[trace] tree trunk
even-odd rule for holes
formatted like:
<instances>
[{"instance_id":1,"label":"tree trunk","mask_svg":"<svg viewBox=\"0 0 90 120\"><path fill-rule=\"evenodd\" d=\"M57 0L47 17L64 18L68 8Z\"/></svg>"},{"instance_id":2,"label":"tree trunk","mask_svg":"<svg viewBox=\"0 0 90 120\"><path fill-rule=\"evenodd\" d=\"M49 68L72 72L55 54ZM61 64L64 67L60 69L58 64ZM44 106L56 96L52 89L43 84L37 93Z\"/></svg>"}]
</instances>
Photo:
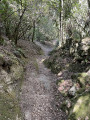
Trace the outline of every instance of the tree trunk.
<instances>
[{"instance_id":1,"label":"tree trunk","mask_svg":"<svg viewBox=\"0 0 90 120\"><path fill-rule=\"evenodd\" d=\"M89 29L88 34L90 37L90 0L86 1L88 2L88 27Z\"/></svg>"},{"instance_id":2,"label":"tree trunk","mask_svg":"<svg viewBox=\"0 0 90 120\"><path fill-rule=\"evenodd\" d=\"M60 35L59 46L61 46L61 10L60 13L59 19L60 25Z\"/></svg>"},{"instance_id":3,"label":"tree trunk","mask_svg":"<svg viewBox=\"0 0 90 120\"><path fill-rule=\"evenodd\" d=\"M90 0L87 0L88 4L88 9L90 10ZM89 12L90 12L90 11L89 11Z\"/></svg>"},{"instance_id":4,"label":"tree trunk","mask_svg":"<svg viewBox=\"0 0 90 120\"><path fill-rule=\"evenodd\" d=\"M60 37L59 46L63 45L64 44L63 39L63 2L64 4L63 0L60 0L60 10L61 8L60 13Z\"/></svg>"},{"instance_id":5,"label":"tree trunk","mask_svg":"<svg viewBox=\"0 0 90 120\"><path fill-rule=\"evenodd\" d=\"M32 39L32 43L34 41L35 31L35 19L33 22L33 30Z\"/></svg>"},{"instance_id":6,"label":"tree trunk","mask_svg":"<svg viewBox=\"0 0 90 120\"><path fill-rule=\"evenodd\" d=\"M24 9L21 16L20 17L19 21L14 31L14 35L15 43L17 46L18 36L19 28L21 24L23 18L26 8L24 8Z\"/></svg>"}]
</instances>

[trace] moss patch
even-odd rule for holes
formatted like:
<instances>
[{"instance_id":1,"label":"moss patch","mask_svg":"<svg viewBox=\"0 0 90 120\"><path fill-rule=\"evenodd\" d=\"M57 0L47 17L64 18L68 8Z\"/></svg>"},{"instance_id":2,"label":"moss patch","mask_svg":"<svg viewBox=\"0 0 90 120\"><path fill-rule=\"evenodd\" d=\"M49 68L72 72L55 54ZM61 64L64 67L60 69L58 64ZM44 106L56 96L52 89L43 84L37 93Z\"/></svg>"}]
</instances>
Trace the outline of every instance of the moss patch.
<instances>
[{"instance_id":1,"label":"moss patch","mask_svg":"<svg viewBox=\"0 0 90 120\"><path fill-rule=\"evenodd\" d=\"M85 72L81 73L78 73L71 76L74 82L78 82L81 86L82 87L84 87L88 84L90 84L90 76Z\"/></svg>"},{"instance_id":2,"label":"moss patch","mask_svg":"<svg viewBox=\"0 0 90 120\"><path fill-rule=\"evenodd\" d=\"M19 65L14 65L11 67L11 71L12 77L14 80L18 80L18 79L22 78L23 74L23 67Z\"/></svg>"},{"instance_id":3,"label":"moss patch","mask_svg":"<svg viewBox=\"0 0 90 120\"><path fill-rule=\"evenodd\" d=\"M85 120L85 119L87 116L90 120L90 94L88 93L84 94L82 96L78 97L78 100L77 98L75 102L74 100L74 104L70 112L69 119L70 120L74 119L72 120L78 120L80 117L80 120Z\"/></svg>"},{"instance_id":4,"label":"moss patch","mask_svg":"<svg viewBox=\"0 0 90 120\"><path fill-rule=\"evenodd\" d=\"M15 120L19 118L21 120L22 116L21 118L21 113L18 102L17 102L16 98L12 98L11 95L10 97L8 93L0 93L0 120Z\"/></svg>"}]
</instances>

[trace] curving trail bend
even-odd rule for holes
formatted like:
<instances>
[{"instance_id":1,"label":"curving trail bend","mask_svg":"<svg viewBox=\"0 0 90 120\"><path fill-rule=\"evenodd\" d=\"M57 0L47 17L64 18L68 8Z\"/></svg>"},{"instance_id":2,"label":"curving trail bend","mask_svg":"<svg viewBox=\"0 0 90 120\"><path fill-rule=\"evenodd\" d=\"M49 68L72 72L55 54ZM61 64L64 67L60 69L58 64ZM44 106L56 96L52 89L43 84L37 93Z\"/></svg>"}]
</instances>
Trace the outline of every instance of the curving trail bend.
<instances>
[{"instance_id":1,"label":"curving trail bend","mask_svg":"<svg viewBox=\"0 0 90 120\"><path fill-rule=\"evenodd\" d=\"M44 55L37 55L36 58L35 57L38 66L37 71L32 65L32 61L30 60L27 65L26 68L26 73L24 82L22 87L21 100L21 107L22 111L24 114L25 120L67 120L66 117L65 113L60 110L58 103L55 99L56 93L56 77L55 75L51 73L50 69L47 69L43 64L43 60L47 58L48 57L48 53L54 48L46 46L41 44L37 42L36 44L40 46L42 49L44 53ZM64 100L63 99L61 95L60 101Z\"/></svg>"}]
</instances>

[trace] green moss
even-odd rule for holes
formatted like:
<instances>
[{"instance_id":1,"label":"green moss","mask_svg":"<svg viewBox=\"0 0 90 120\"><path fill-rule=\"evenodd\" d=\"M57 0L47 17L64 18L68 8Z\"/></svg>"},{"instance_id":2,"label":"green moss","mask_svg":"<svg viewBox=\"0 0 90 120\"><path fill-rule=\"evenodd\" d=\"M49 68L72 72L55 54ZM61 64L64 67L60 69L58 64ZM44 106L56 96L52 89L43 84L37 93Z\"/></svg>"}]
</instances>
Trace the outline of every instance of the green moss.
<instances>
[{"instance_id":1,"label":"green moss","mask_svg":"<svg viewBox=\"0 0 90 120\"><path fill-rule=\"evenodd\" d=\"M18 102L17 102L16 98L13 99L12 97L7 94L9 93L0 93L0 120L15 120L19 118L21 118L21 113Z\"/></svg>"},{"instance_id":2,"label":"green moss","mask_svg":"<svg viewBox=\"0 0 90 120\"><path fill-rule=\"evenodd\" d=\"M18 58L11 52L6 49L2 49L1 53L0 54L1 62L0 60L1 64L2 67L3 63L3 62L10 63L11 61L12 65L6 64L6 66L1 68L0 75L1 75L0 86L0 120L20 120L24 119L21 117L23 116L20 109L19 102L19 97L21 86L23 81L24 71L24 67L26 63L27 60L22 55L20 59ZM4 67L9 67L10 71L9 73L8 73L6 68ZM22 54L24 54L23 52Z\"/></svg>"},{"instance_id":3,"label":"green moss","mask_svg":"<svg viewBox=\"0 0 90 120\"><path fill-rule=\"evenodd\" d=\"M83 73L79 74L77 79L82 86L85 86L86 82L85 76L86 78L87 74L86 73Z\"/></svg>"},{"instance_id":4,"label":"green moss","mask_svg":"<svg viewBox=\"0 0 90 120\"><path fill-rule=\"evenodd\" d=\"M76 99L74 102L74 104L70 112L69 119L70 120L74 119L72 120L79 120L77 119L81 118L81 120L85 120L86 116L88 116L90 120L90 94L88 93L86 93Z\"/></svg>"},{"instance_id":5,"label":"green moss","mask_svg":"<svg viewBox=\"0 0 90 120\"><path fill-rule=\"evenodd\" d=\"M85 91L85 87L81 88L77 91L77 94L80 94L84 92Z\"/></svg>"},{"instance_id":6,"label":"green moss","mask_svg":"<svg viewBox=\"0 0 90 120\"><path fill-rule=\"evenodd\" d=\"M52 72L56 74L60 72L61 70L65 68L65 67L60 64L59 61L58 59L57 61L57 55L55 55L54 58L46 59L44 62L45 66L48 68L50 68Z\"/></svg>"},{"instance_id":7,"label":"green moss","mask_svg":"<svg viewBox=\"0 0 90 120\"><path fill-rule=\"evenodd\" d=\"M11 73L13 81L14 80L18 80L22 78L23 74L23 67L19 65L13 65L11 68Z\"/></svg>"},{"instance_id":8,"label":"green moss","mask_svg":"<svg viewBox=\"0 0 90 120\"><path fill-rule=\"evenodd\" d=\"M71 77L73 80L73 82L77 82L82 86L80 87L85 87L86 84L90 82L90 77L87 73L83 72L84 73L78 73L71 76Z\"/></svg>"}]
</instances>

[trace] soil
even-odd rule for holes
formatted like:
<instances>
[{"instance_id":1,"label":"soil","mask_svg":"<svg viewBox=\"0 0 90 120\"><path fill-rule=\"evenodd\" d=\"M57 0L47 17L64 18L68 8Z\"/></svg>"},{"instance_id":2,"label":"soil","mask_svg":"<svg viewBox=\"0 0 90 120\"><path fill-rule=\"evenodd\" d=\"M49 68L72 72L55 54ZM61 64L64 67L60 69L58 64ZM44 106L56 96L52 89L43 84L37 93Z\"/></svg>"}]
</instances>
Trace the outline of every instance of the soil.
<instances>
[{"instance_id":1,"label":"soil","mask_svg":"<svg viewBox=\"0 0 90 120\"><path fill-rule=\"evenodd\" d=\"M35 43L40 46L43 51L43 55L35 55L31 57L31 52L29 44L23 43L23 46L27 47L28 51L27 57L28 55L29 60L28 64L26 66L25 80L24 81L21 92L21 108L24 115L24 120L67 120L67 117L65 113L60 109L60 105L63 101L64 99L62 95L57 91L57 87L56 84L57 78L55 74L51 73L50 69L46 68L43 63L44 60L48 57L48 53L53 49L52 47L43 45L38 42Z\"/></svg>"}]
</instances>

